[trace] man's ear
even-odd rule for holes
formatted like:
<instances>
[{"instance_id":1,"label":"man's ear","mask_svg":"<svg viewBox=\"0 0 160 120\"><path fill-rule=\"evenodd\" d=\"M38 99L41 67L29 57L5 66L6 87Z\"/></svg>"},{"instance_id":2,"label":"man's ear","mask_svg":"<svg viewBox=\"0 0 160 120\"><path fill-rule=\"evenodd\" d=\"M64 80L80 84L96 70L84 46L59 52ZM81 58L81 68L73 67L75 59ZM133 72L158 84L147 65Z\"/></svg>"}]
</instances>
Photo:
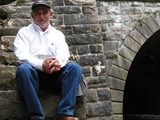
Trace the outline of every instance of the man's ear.
<instances>
[{"instance_id":1,"label":"man's ear","mask_svg":"<svg viewBox=\"0 0 160 120\"><path fill-rule=\"evenodd\" d=\"M51 11L50 16L54 15L53 14L53 11Z\"/></svg>"}]
</instances>

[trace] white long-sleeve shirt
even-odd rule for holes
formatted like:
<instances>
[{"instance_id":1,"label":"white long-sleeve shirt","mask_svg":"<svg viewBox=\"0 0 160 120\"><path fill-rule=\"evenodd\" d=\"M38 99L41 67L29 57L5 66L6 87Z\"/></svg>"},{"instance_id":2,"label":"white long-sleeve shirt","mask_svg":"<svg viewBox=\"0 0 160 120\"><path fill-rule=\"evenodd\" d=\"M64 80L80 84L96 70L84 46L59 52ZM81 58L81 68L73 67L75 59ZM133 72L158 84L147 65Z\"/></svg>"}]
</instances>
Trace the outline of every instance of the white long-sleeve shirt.
<instances>
[{"instance_id":1,"label":"white long-sleeve shirt","mask_svg":"<svg viewBox=\"0 0 160 120\"><path fill-rule=\"evenodd\" d=\"M64 34L58 30L57 30L50 25L49 25L48 29L43 32L38 25L36 25L33 21L32 24L29 25L20 29L15 39L14 44L14 52L17 58L22 61L26 61L28 62L34 67L39 70L43 70L42 66L44 59L50 56L52 56L56 57L61 65L61 67L65 66L70 56L69 53L69 49L67 43L66 43Z\"/></svg>"}]
</instances>

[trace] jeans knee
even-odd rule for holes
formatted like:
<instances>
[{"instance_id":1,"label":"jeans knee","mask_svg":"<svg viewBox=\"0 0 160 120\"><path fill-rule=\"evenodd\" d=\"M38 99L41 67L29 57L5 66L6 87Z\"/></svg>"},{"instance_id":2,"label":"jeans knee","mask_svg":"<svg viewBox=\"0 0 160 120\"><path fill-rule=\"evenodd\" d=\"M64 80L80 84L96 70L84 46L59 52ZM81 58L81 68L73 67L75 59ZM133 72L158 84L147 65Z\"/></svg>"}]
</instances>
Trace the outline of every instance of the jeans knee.
<instances>
[{"instance_id":1,"label":"jeans knee","mask_svg":"<svg viewBox=\"0 0 160 120\"><path fill-rule=\"evenodd\" d=\"M71 64L72 69L73 69L78 72L81 72L82 74L82 69L80 65L78 63L74 62L69 62L70 66Z\"/></svg>"},{"instance_id":2,"label":"jeans knee","mask_svg":"<svg viewBox=\"0 0 160 120\"><path fill-rule=\"evenodd\" d=\"M27 63L24 63L19 66L18 67L16 73L17 74L21 73L25 73L29 71L32 66L31 65Z\"/></svg>"}]
</instances>

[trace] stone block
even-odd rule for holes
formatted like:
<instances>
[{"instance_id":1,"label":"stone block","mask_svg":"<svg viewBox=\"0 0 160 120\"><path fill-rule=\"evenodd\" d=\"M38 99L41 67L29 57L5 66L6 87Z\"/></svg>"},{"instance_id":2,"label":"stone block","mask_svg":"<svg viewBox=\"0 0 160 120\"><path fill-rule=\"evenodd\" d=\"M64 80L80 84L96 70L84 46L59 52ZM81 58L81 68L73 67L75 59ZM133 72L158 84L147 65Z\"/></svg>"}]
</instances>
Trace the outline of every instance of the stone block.
<instances>
[{"instance_id":1,"label":"stone block","mask_svg":"<svg viewBox=\"0 0 160 120\"><path fill-rule=\"evenodd\" d=\"M65 0L65 4L68 5L95 5L96 1L94 0Z\"/></svg>"},{"instance_id":2,"label":"stone block","mask_svg":"<svg viewBox=\"0 0 160 120\"><path fill-rule=\"evenodd\" d=\"M102 44L99 44L95 45L91 45L89 46L90 50L90 52L94 54L97 53L103 53L103 48Z\"/></svg>"},{"instance_id":3,"label":"stone block","mask_svg":"<svg viewBox=\"0 0 160 120\"><path fill-rule=\"evenodd\" d=\"M22 11L17 13L19 14L16 13L18 12L14 12L10 14L10 17L15 19L16 18L26 19L30 19L31 17L31 7L29 6L17 6L15 9L15 11Z\"/></svg>"},{"instance_id":4,"label":"stone block","mask_svg":"<svg viewBox=\"0 0 160 120\"><path fill-rule=\"evenodd\" d=\"M73 26L73 30L74 34L82 34L85 33L83 34L90 33L100 33L101 30L100 25L96 24L90 25L86 24L88 25L77 25Z\"/></svg>"},{"instance_id":5,"label":"stone block","mask_svg":"<svg viewBox=\"0 0 160 120\"><path fill-rule=\"evenodd\" d=\"M87 103L87 116L90 117L96 117L96 116L100 117L107 116L111 116L112 114L112 106L110 101L106 102L102 102L94 103Z\"/></svg>"},{"instance_id":6,"label":"stone block","mask_svg":"<svg viewBox=\"0 0 160 120\"><path fill-rule=\"evenodd\" d=\"M110 90L112 97L112 101L122 102L123 100L123 93L124 95L123 91L117 90L112 90L111 88L111 92Z\"/></svg>"},{"instance_id":7,"label":"stone block","mask_svg":"<svg viewBox=\"0 0 160 120\"><path fill-rule=\"evenodd\" d=\"M141 24L137 26L136 27L137 30L148 39L153 33L152 32L143 22L142 24Z\"/></svg>"},{"instance_id":8,"label":"stone block","mask_svg":"<svg viewBox=\"0 0 160 120\"><path fill-rule=\"evenodd\" d=\"M95 88L98 89L96 88L108 87L108 84L106 84L106 77L104 76L100 76L102 77L90 77L86 78L86 80L88 84L89 89L93 88L94 90Z\"/></svg>"},{"instance_id":9,"label":"stone block","mask_svg":"<svg viewBox=\"0 0 160 120\"><path fill-rule=\"evenodd\" d=\"M111 98L110 89L108 88L99 88L97 91L99 101L104 101L111 100Z\"/></svg>"},{"instance_id":10,"label":"stone block","mask_svg":"<svg viewBox=\"0 0 160 120\"><path fill-rule=\"evenodd\" d=\"M83 73L85 77L91 77L92 74L91 67L87 66L89 67L85 66L87 67L83 67Z\"/></svg>"},{"instance_id":11,"label":"stone block","mask_svg":"<svg viewBox=\"0 0 160 120\"><path fill-rule=\"evenodd\" d=\"M112 65L112 67L110 71L110 76L112 76L116 78L118 78L125 81L127 77L128 71L125 70L121 68L114 65Z\"/></svg>"},{"instance_id":12,"label":"stone block","mask_svg":"<svg viewBox=\"0 0 160 120\"><path fill-rule=\"evenodd\" d=\"M130 36L141 45L148 39L144 37L138 30L134 29L129 33L129 37Z\"/></svg>"},{"instance_id":13,"label":"stone block","mask_svg":"<svg viewBox=\"0 0 160 120\"><path fill-rule=\"evenodd\" d=\"M82 13L81 8L77 6L62 6L64 7L57 6L59 7L54 7L54 12L57 14L78 14Z\"/></svg>"},{"instance_id":14,"label":"stone block","mask_svg":"<svg viewBox=\"0 0 160 120\"><path fill-rule=\"evenodd\" d=\"M103 65L104 60L103 62L103 56L104 58L103 54L99 54L95 55L97 54L93 55L94 54L90 55L86 55L80 56L79 61L78 62L83 66L93 66L98 64L98 62L101 62Z\"/></svg>"},{"instance_id":15,"label":"stone block","mask_svg":"<svg viewBox=\"0 0 160 120\"><path fill-rule=\"evenodd\" d=\"M82 10L84 14L95 14L96 13L97 15L98 11L96 6L85 6L81 8L83 9Z\"/></svg>"},{"instance_id":16,"label":"stone block","mask_svg":"<svg viewBox=\"0 0 160 120\"><path fill-rule=\"evenodd\" d=\"M111 50L116 50L118 48L119 44L117 41L105 41L103 42L104 46L104 50L106 51Z\"/></svg>"},{"instance_id":17,"label":"stone block","mask_svg":"<svg viewBox=\"0 0 160 120\"><path fill-rule=\"evenodd\" d=\"M0 65L0 91L6 90L4 91L9 90L16 90L17 88L16 84L15 75L16 67L12 66L8 66Z\"/></svg>"},{"instance_id":18,"label":"stone block","mask_svg":"<svg viewBox=\"0 0 160 120\"><path fill-rule=\"evenodd\" d=\"M117 55L119 56L115 56L115 58L113 62L114 65L119 66L124 69L126 70L130 70L129 69L131 65L131 61L128 60L128 59L121 57L123 56Z\"/></svg>"},{"instance_id":19,"label":"stone block","mask_svg":"<svg viewBox=\"0 0 160 120\"><path fill-rule=\"evenodd\" d=\"M116 114L113 116L114 120L123 120L123 115L121 114ZM135 119L134 118L134 120L135 120Z\"/></svg>"},{"instance_id":20,"label":"stone block","mask_svg":"<svg viewBox=\"0 0 160 120\"><path fill-rule=\"evenodd\" d=\"M16 19L12 18L8 21L8 26L11 27L20 27L27 26L33 21L31 19L27 19L15 18Z\"/></svg>"},{"instance_id":21,"label":"stone block","mask_svg":"<svg viewBox=\"0 0 160 120\"><path fill-rule=\"evenodd\" d=\"M55 0L55 5L59 6L63 6L64 5L63 0Z\"/></svg>"},{"instance_id":22,"label":"stone block","mask_svg":"<svg viewBox=\"0 0 160 120\"><path fill-rule=\"evenodd\" d=\"M123 91L124 90L125 82L126 81L121 81L123 80L119 79L112 77L108 77L108 81L110 86L108 86L112 89L117 89Z\"/></svg>"},{"instance_id":23,"label":"stone block","mask_svg":"<svg viewBox=\"0 0 160 120\"><path fill-rule=\"evenodd\" d=\"M67 25L72 25L87 24L98 24L99 22L99 18L97 14L89 14L75 15L77 14L69 15L71 14L67 15L68 14L64 15L64 24Z\"/></svg>"},{"instance_id":24,"label":"stone block","mask_svg":"<svg viewBox=\"0 0 160 120\"><path fill-rule=\"evenodd\" d=\"M69 46L77 45L81 45L96 44L102 44L102 38L101 34L97 33L99 34L90 34L76 35L68 36L66 39L67 42Z\"/></svg>"},{"instance_id":25,"label":"stone block","mask_svg":"<svg viewBox=\"0 0 160 120\"><path fill-rule=\"evenodd\" d=\"M19 27L15 27L11 28L4 28L0 29L0 36L6 36L4 35L10 36L8 35L15 36L16 35L19 29Z\"/></svg>"},{"instance_id":26,"label":"stone block","mask_svg":"<svg viewBox=\"0 0 160 120\"><path fill-rule=\"evenodd\" d=\"M132 39L131 37L127 36L124 42L124 45L131 49L132 50L137 53L141 46L141 45Z\"/></svg>"},{"instance_id":27,"label":"stone block","mask_svg":"<svg viewBox=\"0 0 160 120\"><path fill-rule=\"evenodd\" d=\"M0 5L5 5L15 1L16 0L1 0Z\"/></svg>"},{"instance_id":28,"label":"stone block","mask_svg":"<svg viewBox=\"0 0 160 120\"><path fill-rule=\"evenodd\" d=\"M13 65L13 64L17 58L16 57L13 53L14 52L1 52L0 57L0 63L4 65Z\"/></svg>"},{"instance_id":29,"label":"stone block","mask_svg":"<svg viewBox=\"0 0 160 120\"><path fill-rule=\"evenodd\" d=\"M88 54L90 52L89 49L88 45L82 45L84 46L79 46L78 49L78 53L79 55Z\"/></svg>"},{"instance_id":30,"label":"stone block","mask_svg":"<svg viewBox=\"0 0 160 120\"><path fill-rule=\"evenodd\" d=\"M149 18L145 19L144 23L146 24L153 33L157 31L158 29L159 31L159 26L158 25L152 17L147 17Z\"/></svg>"},{"instance_id":31,"label":"stone block","mask_svg":"<svg viewBox=\"0 0 160 120\"><path fill-rule=\"evenodd\" d=\"M6 51L10 52L11 50L13 53L14 49L13 42L14 42L15 36L2 36L0 40L2 46L3 44L4 48L3 50Z\"/></svg>"},{"instance_id":32,"label":"stone block","mask_svg":"<svg viewBox=\"0 0 160 120\"><path fill-rule=\"evenodd\" d=\"M97 90L98 89L90 89L88 90L87 103L93 102L97 102L98 101Z\"/></svg>"},{"instance_id":33,"label":"stone block","mask_svg":"<svg viewBox=\"0 0 160 120\"><path fill-rule=\"evenodd\" d=\"M122 45L120 50L119 50L118 54L131 61L133 61L134 58L136 54L136 52L135 52L123 45Z\"/></svg>"},{"instance_id":34,"label":"stone block","mask_svg":"<svg viewBox=\"0 0 160 120\"><path fill-rule=\"evenodd\" d=\"M112 106L113 110L114 113L119 114L123 113L123 104L118 102L112 102Z\"/></svg>"}]
</instances>

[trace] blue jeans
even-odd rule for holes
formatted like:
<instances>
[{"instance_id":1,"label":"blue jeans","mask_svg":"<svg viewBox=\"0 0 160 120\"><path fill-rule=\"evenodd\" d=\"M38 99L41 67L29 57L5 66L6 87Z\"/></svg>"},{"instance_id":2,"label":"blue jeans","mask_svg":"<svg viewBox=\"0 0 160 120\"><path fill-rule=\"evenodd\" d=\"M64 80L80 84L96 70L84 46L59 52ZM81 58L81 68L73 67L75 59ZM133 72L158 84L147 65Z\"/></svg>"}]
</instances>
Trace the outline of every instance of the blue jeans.
<instances>
[{"instance_id":1,"label":"blue jeans","mask_svg":"<svg viewBox=\"0 0 160 120\"><path fill-rule=\"evenodd\" d=\"M59 86L61 92L61 96L57 109L57 114L66 115L74 115L76 102L76 98L78 86L82 76L82 70L80 66L77 63L73 62L69 62L65 67L61 68L61 70L52 74L48 74L43 72L38 71L28 63L24 63L20 65L17 69L16 73L16 77L18 89L19 89L21 94L24 99L27 109L31 117L31 119L36 118L44 120L46 118L45 117L40 101L38 97L39 88L41 87L41 82L43 86L44 85L46 84L48 86L45 88L52 90L52 88Z\"/></svg>"}]
</instances>

